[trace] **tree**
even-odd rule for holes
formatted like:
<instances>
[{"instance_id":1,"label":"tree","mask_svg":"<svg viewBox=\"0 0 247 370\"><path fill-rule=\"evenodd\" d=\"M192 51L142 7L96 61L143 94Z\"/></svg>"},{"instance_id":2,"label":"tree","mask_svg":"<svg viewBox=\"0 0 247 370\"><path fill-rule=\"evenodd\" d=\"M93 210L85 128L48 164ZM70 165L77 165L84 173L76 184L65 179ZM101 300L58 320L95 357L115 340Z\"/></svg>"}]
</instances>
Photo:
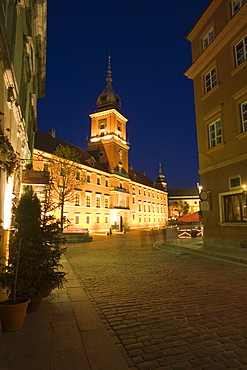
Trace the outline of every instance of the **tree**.
<instances>
[{"instance_id":1,"label":"tree","mask_svg":"<svg viewBox=\"0 0 247 370\"><path fill-rule=\"evenodd\" d=\"M49 216L42 220L40 202L31 186L26 186L17 205L13 210L16 226L14 235L10 239L8 263L4 265L0 278L0 282L3 288L6 288L10 298L23 297L27 297L32 298L47 291L48 289L61 288L66 281L65 277L66 273L61 271L60 258L66 248L61 248L57 237L59 230L58 224Z\"/></svg>"},{"instance_id":2,"label":"tree","mask_svg":"<svg viewBox=\"0 0 247 370\"><path fill-rule=\"evenodd\" d=\"M78 164L80 163L80 155L76 150L71 148L67 146L59 145L53 153L52 161L49 167L50 173L50 183L47 189L48 195L50 199L49 204L55 203L61 208L60 219L60 228L62 234L64 227L64 206L66 202L75 201L76 194L78 191L82 191L85 183L85 179L81 175L81 170Z\"/></svg>"},{"instance_id":3,"label":"tree","mask_svg":"<svg viewBox=\"0 0 247 370\"><path fill-rule=\"evenodd\" d=\"M188 215L189 211L189 204L186 202L182 200L178 200L174 202L173 206L173 210L178 212L179 216L178 217L184 216Z\"/></svg>"}]
</instances>

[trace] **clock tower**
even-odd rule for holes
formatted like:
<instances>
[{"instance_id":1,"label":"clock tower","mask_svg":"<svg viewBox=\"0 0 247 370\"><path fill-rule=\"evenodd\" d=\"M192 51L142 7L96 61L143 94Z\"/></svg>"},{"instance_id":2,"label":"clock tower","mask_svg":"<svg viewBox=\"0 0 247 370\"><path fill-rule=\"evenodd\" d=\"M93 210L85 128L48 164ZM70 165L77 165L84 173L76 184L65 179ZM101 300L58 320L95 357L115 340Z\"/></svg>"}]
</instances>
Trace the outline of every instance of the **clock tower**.
<instances>
[{"instance_id":1,"label":"clock tower","mask_svg":"<svg viewBox=\"0 0 247 370\"><path fill-rule=\"evenodd\" d=\"M91 133L90 140L88 144L88 150L98 156L99 161L109 172L121 175L121 176L128 177L128 156L129 144L126 138L126 124L128 120L120 113L121 102L119 96L115 94L112 85L111 71L110 56L108 58L108 66L106 82L107 82L106 88L103 91L99 96L97 100L97 109L94 113L90 115L91 119Z\"/></svg>"}]
</instances>

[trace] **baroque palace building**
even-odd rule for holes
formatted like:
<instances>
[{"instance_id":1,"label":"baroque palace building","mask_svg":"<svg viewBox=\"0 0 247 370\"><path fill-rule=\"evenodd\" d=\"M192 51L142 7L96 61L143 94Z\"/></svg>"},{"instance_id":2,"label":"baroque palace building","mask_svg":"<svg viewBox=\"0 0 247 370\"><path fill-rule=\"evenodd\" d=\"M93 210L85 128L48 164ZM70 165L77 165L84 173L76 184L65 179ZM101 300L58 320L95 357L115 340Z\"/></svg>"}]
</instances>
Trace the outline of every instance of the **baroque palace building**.
<instances>
[{"instance_id":1,"label":"baroque palace building","mask_svg":"<svg viewBox=\"0 0 247 370\"><path fill-rule=\"evenodd\" d=\"M8 243L11 220L12 201L19 198L21 182L21 172L25 165L32 161L32 157L34 141L34 134L37 129L37 99L43 97L45 93L46 61L46 31L47 9L47 0L0 0L0 7L0 257L5 254Z\"/></svg>"},{"instance_id":2,"label":"baroque palace building","mask_svg":"<svg viewBox=\"0 0 247 370\"><path fill-rule=\"evenodd\" d=\"M204 244L239 247L247 247L247 2L243 0L212 0L206 9L187 36L192 48L192 64L185 74L194 81L194 95L198 141L200 184L202 188L200 195L204 226Z\"/></svg>"},{"instance_id":3,"label":"baroque palace building","mask_svg":"<svg viewBox=\"0 0 247 370\"><path fill-rule=\"evenodd\" d=\"M156 182L149 179L145 174L134 171L128 162L128 152L130 147L126 137L126 126L127 120L120 111L121 104L119 96L115 94L112 85L110 57L108 59L107 86L97 99L97 110L91 114L91 134L87 151L55 137L55 130L50 130L50 134L39 131L35 134L34 169L39 170L47 169L46 160L50 160L54 151L60 144L74 149L79 153L81 162L79 166L81 178L86 179L84 190L76 193L73 202L66 203L64 209L64 218L69 220L70 225L66 231L74 231L79 232L86 228L90 231L96 232L123 231L135 228L154 228L166 226L168 217L168 204L165 178L160 167ZM59 218L59 209L54 215ZM44 160L41 166L40 158Z\"/></svg>"}]
</instances>

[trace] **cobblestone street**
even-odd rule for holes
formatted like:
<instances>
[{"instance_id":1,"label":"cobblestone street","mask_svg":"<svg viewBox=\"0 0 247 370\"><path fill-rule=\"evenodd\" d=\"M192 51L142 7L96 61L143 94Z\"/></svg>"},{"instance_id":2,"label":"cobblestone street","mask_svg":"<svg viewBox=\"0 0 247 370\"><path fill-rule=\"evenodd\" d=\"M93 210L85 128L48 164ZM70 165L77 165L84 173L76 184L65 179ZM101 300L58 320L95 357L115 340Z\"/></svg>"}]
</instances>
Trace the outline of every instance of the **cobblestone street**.
<instances>
[{"instance_id":1,"label":"cobblestone street","mask_svg":"<svg viewBox=\"0 0 247 370\"><path fill-rule=\"evenodd\" d=\"M230 264L201 256L155 248L149 245L149 234L131 232L124 235L94 236L93 242L69 245L66 256L104 324L113 337L118 348L130 369L148 370L152 369L247 369L247 268Z\"/></svg>"}]
</instances>

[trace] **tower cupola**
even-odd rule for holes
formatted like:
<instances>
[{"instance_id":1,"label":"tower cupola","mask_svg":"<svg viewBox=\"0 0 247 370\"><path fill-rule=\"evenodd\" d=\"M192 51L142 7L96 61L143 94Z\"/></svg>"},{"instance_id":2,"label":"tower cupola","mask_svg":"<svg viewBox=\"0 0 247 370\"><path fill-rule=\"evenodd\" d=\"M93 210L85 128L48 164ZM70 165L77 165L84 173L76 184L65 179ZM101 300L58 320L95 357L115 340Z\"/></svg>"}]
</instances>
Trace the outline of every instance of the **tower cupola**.
<instances>
[{"instance_id":1,"label":"tower cupola","mask_svg":"<svg viewBox=\"0 0 247 370\"><path fill-rule=\"evenodd\" d=\"M97 108L96 112L104 111L110 109L115 109L120 112L121 104L120 97L117 95L115 93L112 86L111 69L110 54L108 57L108 66L106 82L107 82L107 86L99 96L97 100Z\"/></svg>"},{"instance_id":2,"label":"tower cupola","mask_svg":"<svg viewBox=\"0 0 247 370\"><path fill-rule=\"evenodd\" d=\"M167 189L166 188L167 184L165 180L165 175L163 175L162 168L161 164L159 164L159 172L156 179L156 184L161 184L163 188Z\"/></svg>"}]
</instances>

